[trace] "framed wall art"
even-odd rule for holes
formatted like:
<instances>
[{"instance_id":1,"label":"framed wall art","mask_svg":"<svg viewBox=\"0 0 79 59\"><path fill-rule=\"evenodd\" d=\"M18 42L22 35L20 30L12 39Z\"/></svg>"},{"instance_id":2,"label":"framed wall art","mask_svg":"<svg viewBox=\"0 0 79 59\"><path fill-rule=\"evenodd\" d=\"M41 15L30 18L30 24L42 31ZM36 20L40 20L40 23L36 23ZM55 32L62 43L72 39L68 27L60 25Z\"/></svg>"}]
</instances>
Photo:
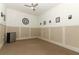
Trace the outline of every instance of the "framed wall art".
<instances>
[{"instance_id":1,"label":"framed wall art","mask_svg":"<svg viewBox=\"0 0 79 59\"><path fill-rule=\"evenodd\" d=\"M51 23L51 20L49 20L49 23Z\"/></svg>"},{"instance_id":2,"label":"framed wall art","mask_svg":"<svg viewBox=\"0 0 79 59\"><path fill-rule=\"evenodd\" d=\"M42 25L42 23L39 24Z\"/></svg>"},{"instance_id":3,"label":"framed wall art","mask_svg":"<svg viewBox=\"0 0 79 59\"><path fill-rule=\"evenodd\" d=\"M1 17L4 17L4 15L2 11L1 13Z\"/></svg>"},{"instance_id":4,"label":"framed wall art","mask_svg":"<svg viewBox=\"0 0 79 59\"><path fill-rule=\"evenodd\" d=\"M72 19L72 15L68 15L68 18L69 20Z\"/></svg>"},{"instance_id":5,"label":"framed wall art","mask_svg":"<svg viewBox=\"0 0 79 59\"><path fill-rule=\"evenodd\" d=\"M43 21L43 24L46 25L46 21Z\"/></svg>"},{"instance_id":6,"label":"framed wall art","mask_svg":"<svg viewBox=\"0 0 79 59\"><path fill-rule=\"evenodd\" d=\"M56 23L59 23L60 21L60 17L56 17L55 20Z\"/></svg>"}]
</instances>

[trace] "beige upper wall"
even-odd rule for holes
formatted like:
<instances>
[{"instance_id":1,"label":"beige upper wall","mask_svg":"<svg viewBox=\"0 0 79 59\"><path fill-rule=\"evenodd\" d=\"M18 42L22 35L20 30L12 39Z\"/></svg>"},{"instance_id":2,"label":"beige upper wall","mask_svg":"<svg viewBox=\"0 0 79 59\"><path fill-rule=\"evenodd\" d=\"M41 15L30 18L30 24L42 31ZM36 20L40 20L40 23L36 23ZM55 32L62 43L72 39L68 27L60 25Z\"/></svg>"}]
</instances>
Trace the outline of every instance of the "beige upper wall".
<instances>
[{"instance_id":1,"label":"beige upper wall","mask_svg":"<svg viewBox=\"0 0 79 59\"><path fill-rule=\"evenodd\" d=\"M10 26L19 26L30 27L28 26L33 27L39 27L40 26L40 22L44 23L43 22L45 19L47 21L47 25L42 26L44 25L41 26L46 27L51 26L49 27L54 26L66 26L79 25L78 21L79 22L78 18L79 20L78 14L79 14L78 10L79 12L79 4L73 4L75 3L69 4L65 4L67 3L63 4L60 4L52 8L43 14L39 16L33 15L27 13L27 14L19 11L17 10L12 9L8 8L7 8L6 12L7 16L6 15L7 21L7 25ZM26 17L30 19L30 24L26 26L25 26L21 23L21 19L24 17ZM59 23L55 23L55 19L56 17L60 17L61 18L61 22ZM72 19L70 20L68 20L68 15L72 15ZM49 20L53 21L51 22L53 23L49 24ZM15 23L15 21L16 21L16 22Z\"/></svg>"},{"instance_id":2,"label":"beige upper wall","mask_svg":"<svg viewBox=\"0 0 79 59\"><path fill-rule=\"evenodd\" d=\"M20 27L37 27L38 25L38 20L37 16L26 13L16 10L8 8L6 10L6 25L9 26L17 27L15 26ZM24 17L29 19L29 24L28 25L24 25L22 22L22 20Z\"/></svg>"},{"instance_id":3,"label":"beige upper wall","mask_svg":"<svg viewBox=\"0 0 79 59\"><path fill-rule=\"evenodd\" d=\"M49 10L43 14L39 16L33 15L26 13L16 10L8 8L6 10L6 17L7 23L6 21L8 27L9 26L19 26L30 27L28 26L33 27L39 27L40 25L40 21L42 24L45 19L47 21L47 25L43 26L43 25L41 26L46 27L51 26L49 27L54 26L68 26L75 25L79 25L78 21L79 22L78 18L79 19L78 15L79 13L79 4L71 3L70 4L64 3L66 4L62 3L64 4L60 4L54 7L53 7ZM21 20L24 16L25 17L29 18L30 22L30 24L26 26L24 26L21 22ZM55 19L56 17L60 17L61 18L61 22L56 24L55 21ZM72 15L72 20L68 20L68 15ZM53 23L49 24L49 20L53 21L51 22Z\"/></svg>"},{"instance_id":4,"label":"beige upper wall","mask_svg":"<svg viewBox=\"0 0 79 59\"><path fill-rule=\"evenodd\" d=\"M79 15L78 17L79 13L79 4L73 3L68 3L70 4L66 3L62 3L64 4L60 4L56 6L53 8L52 8L42 15L38 17L40 17L40 22L44 23L43 22L45 19L47 21L47 25L41 25L42 28L42 26L45 27L49 27L53 26L51 27L60 26L68 26L79 25ZM55 23L55 19L56 17L60 17L61 22L59 23ZM70 20L68 20L68 15L72 15L72 19ZM49 24L49 20L53 21L51 22L53 23Z\"/></svg>"}]
</instances>

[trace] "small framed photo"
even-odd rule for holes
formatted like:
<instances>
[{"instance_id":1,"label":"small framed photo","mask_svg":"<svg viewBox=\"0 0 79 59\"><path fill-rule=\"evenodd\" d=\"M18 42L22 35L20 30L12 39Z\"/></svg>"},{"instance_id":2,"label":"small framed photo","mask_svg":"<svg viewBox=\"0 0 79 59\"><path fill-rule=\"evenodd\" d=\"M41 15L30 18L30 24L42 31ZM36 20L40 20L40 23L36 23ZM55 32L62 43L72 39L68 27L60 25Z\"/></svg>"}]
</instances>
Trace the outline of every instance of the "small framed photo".
<instances>
[{"instance_id":1,"label":"small framed photo","mask_svg":"<svg viewBox=\"0 0 79 59\"><path fill-rule=\"evenodd\" d=\"M72 15L69 15L68 18L69 20L72 19Z\"/></svg>"},{"instance_id":2,"label":"small framed photo","mask_svg":"<svg viewBox=\"0 0 79 59\"><path fill-rule=\"evenodd\" d=\"M43 24L46 25L46 21L43 21Z\"/></svg>"},{"instance_id":3,"label":"small framed photo","mask_svg":"<svg viewBox=\"0 0 79 59\"><path fill-rule=\"evenodd\" d=\"M49 20L49 23L51 23L51 20Z\"/></svg>"},{"instance_id":4,"label":"small framed photo","mask_svg":"<svg viewBox=\"0 0 79 59\"><path fill-rule=\"evenodd\" d=\"M42 25L42 23L39 24Z\"/></svg>"},{"instance_id":5,"label":"small framed photo","mask_svg":"<svg viewBox=\"0 0 79 59\"><path fill-rule=\"evenodd\" d=\"M59 23L60 21L60 17L56 17L55 20L56 23Z\"/></svg>"},{"instance_id":6,"label":"small framed photo","mask_svg":"<svg viewBox=\"0 0 79 59\"><path fill-rule=\"evenodd\" d=\"M2 11L1 13L1 17L5 16L4 15Z\"/></svg>"}]
</instances>

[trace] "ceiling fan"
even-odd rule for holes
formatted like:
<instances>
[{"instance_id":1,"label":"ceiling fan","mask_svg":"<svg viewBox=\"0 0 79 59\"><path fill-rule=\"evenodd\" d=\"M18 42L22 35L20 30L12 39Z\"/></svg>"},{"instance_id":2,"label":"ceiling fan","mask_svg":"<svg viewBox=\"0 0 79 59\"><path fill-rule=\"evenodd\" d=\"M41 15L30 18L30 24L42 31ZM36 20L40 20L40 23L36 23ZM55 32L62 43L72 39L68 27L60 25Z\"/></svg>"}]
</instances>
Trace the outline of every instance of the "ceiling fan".
<instances>
[{"instance_id":1,"label":"ceiling fan","mask_svg":"<svg viewBox=\"0 0 79 59\"><path fill-rule=\"evenodd\" d=\"M37 6L38 6L38 3L34 4L34 3L29 4L31 5L27 5L27 4L23 6L29 7L34 11L35 11Z\"/></svg>"}]
</instances>

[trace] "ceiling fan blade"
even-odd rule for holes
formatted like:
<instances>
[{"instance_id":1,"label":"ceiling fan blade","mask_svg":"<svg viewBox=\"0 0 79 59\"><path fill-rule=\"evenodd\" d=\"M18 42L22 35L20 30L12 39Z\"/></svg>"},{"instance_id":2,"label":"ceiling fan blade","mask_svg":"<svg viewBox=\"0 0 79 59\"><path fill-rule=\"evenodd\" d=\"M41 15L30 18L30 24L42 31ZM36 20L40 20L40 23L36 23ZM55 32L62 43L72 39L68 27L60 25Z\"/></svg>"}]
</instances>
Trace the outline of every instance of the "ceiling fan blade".
<instances>
[{"instance_id":1,"label":"ceiling fan blade","mask_svg":"<svg viewBox=\"0 0 79 59\"><path fill-rule=\"evenodd\" d=\"M34 7L38 6L38 3L34 4L32 3L31 5L27 5L27 4L23 6L30 7L32 7L30 8L34 11L37 9Z\"/></svg>"},{"instance_id":2,"label":"ceiling fan blade","mask_svg":"<svg viewBox=\"0 0 79 59\"><path fill-rule=\"evenodd\" d=\"M23 5L27 7L33 7L28 5L27 5Z\"/></svg>"},{"instance_id":3,"label":"ceiling fan blade","mask_svg":"<svg viewBox=\"0 0 79 59\"><path fill-rule=\"evenodd\" d=\"M34 7L39 6L37 5L39 4L35 4L35 5L32 6Z\"/></svg>"},{"instance_id":4,"label":"ceiling fan blade","mask_svg":"<svg viewBox=\"0 0 79 59\"><path fill-rule=\"evenodd\" d=\"M32 6L35 4L31 3Z\"/></svg>"}]
</instances>

